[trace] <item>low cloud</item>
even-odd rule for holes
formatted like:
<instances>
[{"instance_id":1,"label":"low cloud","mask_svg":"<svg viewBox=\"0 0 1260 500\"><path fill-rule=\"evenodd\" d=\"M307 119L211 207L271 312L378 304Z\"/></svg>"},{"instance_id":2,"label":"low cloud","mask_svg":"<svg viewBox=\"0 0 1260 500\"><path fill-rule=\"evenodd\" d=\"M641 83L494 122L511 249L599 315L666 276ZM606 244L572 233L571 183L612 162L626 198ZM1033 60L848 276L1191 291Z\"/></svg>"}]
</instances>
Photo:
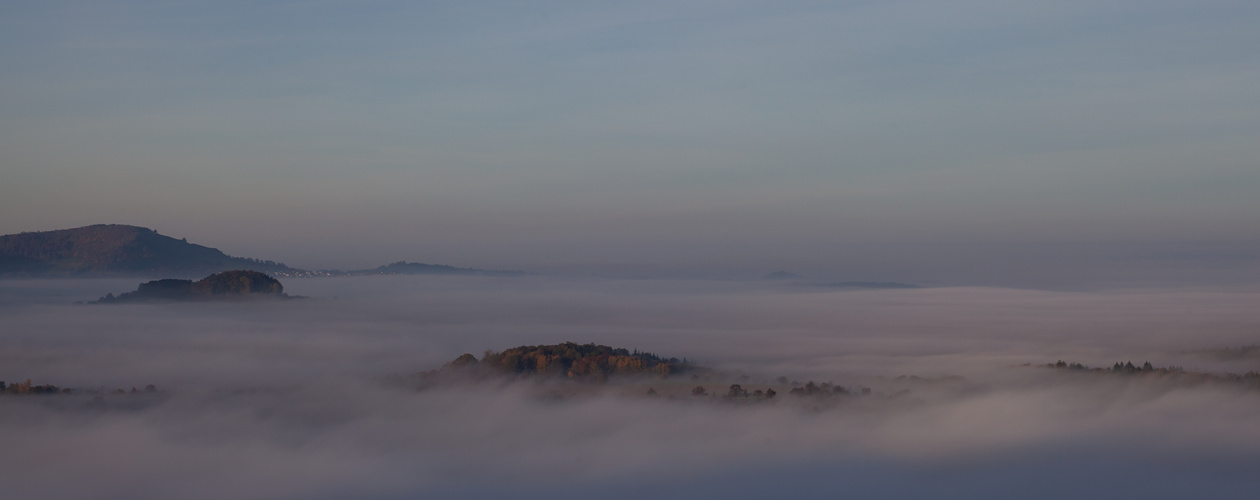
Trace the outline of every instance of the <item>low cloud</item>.
<instances>
[{"instance_id":1,"label":"low cloud","mask_svg":"<svg viewBox=\"0 0 1260 500\"><path fill-rule=\"evenodd\" d=\"M820 292L764 283L376 277L292 281L285 288L313 299L278 303L76 306L69 303L102 295L104 282L4 282L0 309L0 379L105 391L157 384L158 394L0 397L0 478L21 498L341 498L480 497L512 494L523 498L642 497L857 494L866 497L1033 497L1121 495L1247 498L1260 484L1251 472L1260 464L1260 432L1254 425L1260 394L1232 384L1174 384L1162 379L1028 367L1061 359L1099 366L1130 360L1211 372L1256 370L1255 359L1205 356L1196 351L1254 344L1260 321L1255 292L1229 289L1053 292L974 288ZM618 382L553 398L553 387L530 382L460 384L419 391L388 376L433 369L462 353L569 340L607 344L697 360L717 370L693 380ZM778 377L872 389L822 403L783 394L773 404L734 404L717 398L645 397L646 386L670 395L698 384L720 394L733 381L752 389L780 385Z\"/></svg>"}]
</instances>

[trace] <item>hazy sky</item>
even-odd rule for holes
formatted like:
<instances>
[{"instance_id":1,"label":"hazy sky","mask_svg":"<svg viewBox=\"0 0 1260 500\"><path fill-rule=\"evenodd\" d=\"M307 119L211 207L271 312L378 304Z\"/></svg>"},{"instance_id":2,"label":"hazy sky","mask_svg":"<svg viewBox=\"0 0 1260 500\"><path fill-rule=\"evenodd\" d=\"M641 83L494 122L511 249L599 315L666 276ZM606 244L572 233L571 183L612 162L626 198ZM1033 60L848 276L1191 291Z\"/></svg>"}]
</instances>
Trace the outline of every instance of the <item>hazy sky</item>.
<instances>
[{"instance_id":1,"label":"hazy sky","mask_svg":"<svg viewBox=\"0 0 1260 500\"><path fill-rule=\"evenodd\" d=\"M0 234L116 222L146 226L238 255L279 260L306 268L368 266L401 259L466 265L533 268L642 264L720 264L737 270L821 269L856 245L973 245L1049 242L1255 242L1260 221L1260 3L1239 1L1141 1L973 2L908 1L860 2L300 2L3 2L0 13Z\"/></svg>"}]
</instances>

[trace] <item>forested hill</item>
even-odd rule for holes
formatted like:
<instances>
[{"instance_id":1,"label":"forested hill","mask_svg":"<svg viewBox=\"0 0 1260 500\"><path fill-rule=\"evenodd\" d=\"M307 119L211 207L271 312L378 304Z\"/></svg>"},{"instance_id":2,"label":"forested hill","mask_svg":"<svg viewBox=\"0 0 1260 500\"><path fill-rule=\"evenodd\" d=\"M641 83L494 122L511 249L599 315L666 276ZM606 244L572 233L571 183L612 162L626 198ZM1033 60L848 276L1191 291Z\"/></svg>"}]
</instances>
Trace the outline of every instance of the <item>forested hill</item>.
<instances>
[{"instance_id":1,"label":"forested hill","mask_svg":"<svg viewBox=\"0 0 1260 500\"><path fill-rule=\"evenodd\" d=\"M196 277L220 271L241 269L272 273L289 273L297 271L280 263L229 256L217 249L158 234L155 230L134 226L110 224L41 232L29 232L0 236L0 277L72 277L146 275L160 275L164 277Z\"/></svg>"},{"instance_id":2,"label":"forested hill","mask_svg":"<svg viewBox=\"0 0 1260 500\"><path fill-rule=\"evenodd\" d=\"M649 353L593 344L579 344L568 342L560 344L525 346L516 347L500 352L487 351L479 361L473 354L464 354L444 366L442 370L420 374L430 377L457 372L472 372L483 375L488 374L526 376L558 376L574 379L603 380L610 376L654 375L663 376L685 372L697 368L685 360L662 357Z\"/></svg>"},{"instance_id":3,"label":"forested hill","mask_svg":"<svg viewBox=\"0 0 1260 500\"><path fill-rule=\"evenodd\" d=\"M268 298L291 299L283 291L283 285L277 280L261 272L241 270L235 270L214 274L197 281L178 279L163 279L140 284L137 290L116 296L111 293L91 304L106 304L179 301L214 301Z\"/></svg>"}]
</instances>

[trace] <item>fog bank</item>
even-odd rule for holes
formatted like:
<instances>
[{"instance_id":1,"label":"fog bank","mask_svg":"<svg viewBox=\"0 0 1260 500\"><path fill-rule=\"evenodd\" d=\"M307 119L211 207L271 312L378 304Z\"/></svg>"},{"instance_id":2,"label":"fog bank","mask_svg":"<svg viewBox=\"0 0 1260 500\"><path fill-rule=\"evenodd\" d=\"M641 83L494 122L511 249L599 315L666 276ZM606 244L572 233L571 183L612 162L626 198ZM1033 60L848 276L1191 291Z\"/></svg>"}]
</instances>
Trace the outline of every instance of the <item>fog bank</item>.
<instances>
[{"instance_id":1,"label":"fog bank","mask_svg":"<svg viewBox=\"0 0 1260 500\"><path fill-rule=\"evenodd\" d=\"M1122 360L1217 373L1260 370L1259 358L1211 350L1255 344L1260 333L1259 291L1225 288L1059 292L986 288L840 291L766 282L639 281L376 276L288 281L285 290L311 299L280 302L90 306L69 304L135 286L127 281L0 281L0 379L106 391L156 384L158 394L0 396L0 477L19 498L469 498L508 495L530 498L629 497L757 497L776 494L967 498L1102 496L1249 498L1260 485L1252 472L1260 462L1260 393L1229 384L1172 384L1157 378L1069 372L1034 366L1062 359L1101 367ZM540 397L552 389L528 381L447 386L421 392L387 378L437 368L461 353L567 341L592 342L693 359L717 371L693 380L620 382L562 399ZM771 387L778 377L872 389L823 404L782 394L774 404L734 404L718 398L647 398L644 387L685 389L698 384L720 394L734 378L750 389Z\"/></svg>"}]
</instances>

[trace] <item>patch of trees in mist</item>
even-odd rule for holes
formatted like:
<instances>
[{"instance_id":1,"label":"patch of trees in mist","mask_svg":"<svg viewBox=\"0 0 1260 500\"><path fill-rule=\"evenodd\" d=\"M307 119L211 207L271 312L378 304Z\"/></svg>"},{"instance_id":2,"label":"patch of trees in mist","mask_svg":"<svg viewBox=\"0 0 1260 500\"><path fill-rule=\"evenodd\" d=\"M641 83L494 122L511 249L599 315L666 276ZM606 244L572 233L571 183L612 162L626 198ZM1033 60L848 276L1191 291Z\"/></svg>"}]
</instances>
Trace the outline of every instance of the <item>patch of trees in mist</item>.
<instances>
[{"instance_id":1,"label":"patch of trees in mist","mask_svg":"<svg viewBox=\"0 0 1260 500\"><path fill-rule=\"evenodd\" d=\"M788 390L788 395L794 397L810 397L817 398L840 397L851 395L871 395L871 389L866 387L858 387L851 389L844 386L833 384L829 382L817 383L811 380L802 385L797 382L790 385L799 385ZM731 384L725 392L710 392L702 385L695 386L691 391L692 397L719 397L724 399L737 401L742 400L758 401L775 399L778 393L773 386L762 389L747 390L742 384ZM780 377L780 383L786 385L790 384L785 377ZM648 396L656 396L655 389L649 389Z\"/></svg>"},{"instance_id":2,"label":"patch of trees in mist","mask_svg":"<svg viewBox=\"0 0 1260 500\"><path fill-rule=\"evenodd\" d=\"M652 353L594 344L579 344L572 342L549 345L520 346L501 351L486 351L480 359L471 354L467 353L444 365L441 369L417 374L421 380L432 380L456 376L479 378L498 376L559 378L573 380L603 382L614 376L632 377L645 375L663 377L700 369L687 360L674 357L665 358Z\"/></svg>"},{"instance_id":3,"label":"patch of trees in mist","mask_svg":"<svg viewBox=\"0 0 1260 500\"><path fill-rule=\"evenodd\" d=\"M1139 377L1148 377L1180 383L1202 384L1211 383L1221 383L1238 384L1250 389L1260 390L1260 372L1252 371L1243 374L1229 373L1219 374L1187 371L1179 366L1171 366L1157 367L1148 361L1136 366L1130 361L1114 363L1110 368L1098 367L1090 367L1082 363L1059 360L1054 363L1049 363L1044 366L1049 368L1087 373Z\"/></svg>"},{"instance_id":4,"label":"patch of trees in mist","mask_svg":"<svg viewBox=\"0 0 1260 500\"><path fill-rule=\"evenodd\" d=\"M106 393L117 395L147 393L151 394L157 392L156 386L152 384L147 385L141 390L133 386L129 392L121 388L110 391L99 389L84 389L62 388L50 384L40 385L33 385L29 378L24 381L7 385L6 381L0 380L0 395L40 395L63 394L90 394L97 395Z\"/></svg>"},{"instance_id":5,"label":"patch of trees in mist","mask_svg":"<svg viewBox=\"0 0 1260 500\"><path fill-rule=\"evenodd\" d=\"M56 411L73 412L83 412L136 411L163 403L173 395L165 391L161 391L153 384L146 385L142 388L132 387L128 390L121 388L110 390L102 387L92 388L64 388L49 384L35 385L29 379L16 383L8 383L0 380L0 401L15 404L33 404Z\"/></svg>"}]
</instances>

